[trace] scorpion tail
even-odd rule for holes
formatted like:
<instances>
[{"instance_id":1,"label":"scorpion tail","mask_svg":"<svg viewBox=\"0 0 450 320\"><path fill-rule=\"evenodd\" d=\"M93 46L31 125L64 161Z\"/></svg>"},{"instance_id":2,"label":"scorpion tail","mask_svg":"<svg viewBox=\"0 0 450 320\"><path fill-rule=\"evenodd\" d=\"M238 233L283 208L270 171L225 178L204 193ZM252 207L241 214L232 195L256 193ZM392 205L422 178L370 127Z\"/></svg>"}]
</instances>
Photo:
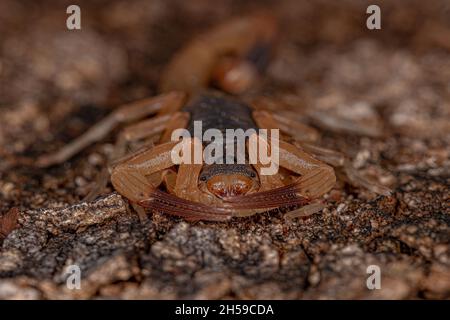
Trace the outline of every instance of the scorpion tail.
<instances>
[{"instance_id":1,"label":"scorpion tail","mask_svg":"<svg viewBox=\"0 0 450 320\"><path fill-rule=\"evenodd\" d=\"M265 69L272 54L277 32L277 22L275 17L265 12L260 12L249 16L236 18L220 25L193 40L176 54L166 68L161 78L160 87L161 92L176 91L183 91L189 93L195 93L207 87L213 83L222 90L230 93L237 94L247 90L254 82L257 75Z\"/></svg>"}]
</instances>

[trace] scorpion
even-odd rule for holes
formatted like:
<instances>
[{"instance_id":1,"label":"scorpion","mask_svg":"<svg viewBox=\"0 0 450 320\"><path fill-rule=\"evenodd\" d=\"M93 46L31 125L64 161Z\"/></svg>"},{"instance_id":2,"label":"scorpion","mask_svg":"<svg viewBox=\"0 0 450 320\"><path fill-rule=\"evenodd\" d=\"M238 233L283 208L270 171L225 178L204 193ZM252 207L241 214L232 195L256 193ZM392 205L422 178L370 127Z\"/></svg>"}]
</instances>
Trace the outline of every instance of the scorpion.
<instances>
[{"instance_id":1,"label":"scorpion","mask_svg":"<svg viewBox=\"0 0 450 320\"><path fill-rule=\"evenodd\" d=\"M234 18L193 39L172 58L161 77L159 85L160 95L133 102L119 107L109 115L79 137L56 152L40 156L37 160L38 167L47 167L65 162L91 144L104 138L117 127L124 124L118 136L114 153L115 159L100 176L97 189L90 193L91 198L110 180L116 191L129 200L140 216L145 214L145 208L193 221L225 221L238 216L246 216L276 208L300 208L303 214L319 212L323 207L314 202L332 189L337 182L334 167L344 164L338 153L312 144L317 138L316 129L302 123L290 114L281 110L272 110L256 99L245 101L244 96L262 75L272 57L279 32L277 19L265 11L247 16ZM263 164L234 164L174 163L170 154L177 142L171 140L172 131L186 127L191 133L194 121L202 121L204 129L217 128L223 131L227 129L278 129L284 138L277 140L279 154L277 175L262 175ZM153 137L155 141L127 154L126 149L128 144ZM192 137L188 142L193 146L198 142Z\"/></svg>"}]
</instances>

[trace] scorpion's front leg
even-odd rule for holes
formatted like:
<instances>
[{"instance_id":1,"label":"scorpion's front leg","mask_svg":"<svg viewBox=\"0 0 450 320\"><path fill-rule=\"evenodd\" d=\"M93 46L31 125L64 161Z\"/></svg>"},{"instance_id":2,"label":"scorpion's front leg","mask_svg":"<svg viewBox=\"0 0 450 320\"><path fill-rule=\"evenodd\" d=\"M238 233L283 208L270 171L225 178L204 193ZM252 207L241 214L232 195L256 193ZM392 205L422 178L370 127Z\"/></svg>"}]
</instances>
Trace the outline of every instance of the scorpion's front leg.
<instances>
[{"instance_id":1,"label":"scorpion's front leg","mask_svg":"<svg viewBox=\"0 0 450 320\"><path fill-rule=\"evenodd\" d=\"M160 193L153 197L153 201L148 199L142 203L144 206L152 208L165 213L183 217L187 220L194 221L198 220L221 221L227 220L232 217L229 211L216 206L220 201L212 195L201 191L199 187L199 176L203 166L203 163L195 163L193 157L193 151L202 149L202 144L197 138L191 138L183 140L187 147L191 149L191 158L189 163L180 163L176 177L172 174L167 175L165 183L170 194L164 193Z\"/></svg>"},{"instance_id":2,"label":"scorpion's front leg","mask_svg":"<svg viewBox=\"0 0 450 320\"><path fill-rule=\"evenodd\" d=\"M136 121L148 116L159 112L164 114L165 110L179 109L182 105L185 99L185 94L178 92L171 92L159 96L134 102L120 107L91 128L85 133L70 143L65 146L57 152L42 156L37 159L37 166L42 167L47 167L64 162L91 144L104 138L114 129L119 125L123 123Z\"/></svg>"},{"instance_id":3,"label":"scorpion's front leg","mask_svg":"<svg viewBox=\"0 0 450 320\"><path fill-rule=\"evenodd\" d=\"M172 144L164 144L157 147L150 146L137 151L121 160L118 165L113 166L111 177L112 182L117 191L129 199L131 205L137 213L141 221L146 220L146 215L145 210L136 202L146 197L151 193L164 181L168 181L170 169L163 170L173 165L168 159L167 155L172 149ZM100 180L97 183L97 188L93 189L88 196L95 197L100 188L105 187L109 177L109 170L104 170L100 176Z\"/></svg>"},{"instance_id":4,"label":"scorpion's front leg","mask_svg":"<svg viewBox=\"0 0 450 320\"><path fill-rule=\"evenodd\" d=\"M172 158L172 152L174 148L179 142L167 142L139 153L114 167L112 171L111 180L116 190L135 204L153 209L164 213L183 217L189 220L201 220L222 221L231 218L230 211L223 208L214 208L209 205L204 203L205 199L200 196L198 188L196 184L198 180L198 175L201 165L193 164L181 164L177 178L169 168L175 165ZM158 189L159 185L163 182L170 193L165 192ZM185 142L195 148L193 139L186 139Z\"/></svg>"},{"instance_id":5,"label":"scorpion's front leg","mask_svg":"<svg viewBox=\"0 0 450 320\"><path fill-rule=\"evenodd\" d=\"M299 148L283 141L278 141L279 147L279 162L280 166L301 175L294 183L300 194L310 199L315 199L323 195L333 187L336 181L335 174L333 168L318 160L308 154Z\"/></svg>"}]
</instances>

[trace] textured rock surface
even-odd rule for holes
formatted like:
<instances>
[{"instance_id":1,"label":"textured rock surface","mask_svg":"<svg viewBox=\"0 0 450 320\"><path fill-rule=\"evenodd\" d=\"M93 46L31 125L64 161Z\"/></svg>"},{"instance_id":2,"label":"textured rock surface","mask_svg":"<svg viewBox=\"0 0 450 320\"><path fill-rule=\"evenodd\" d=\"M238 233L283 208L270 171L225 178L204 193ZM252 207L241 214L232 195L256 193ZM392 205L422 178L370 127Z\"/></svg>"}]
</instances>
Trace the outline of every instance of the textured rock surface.
<instances>
[{"instance_id":1,"label":"textured rock surface","mask_svg":"<svg viewBox=\"0 0 450 320\"><path fill-rule=\"evenodd\" d=\"M232 14L249 11L260 5L255 3L237 5L234 1L221 1L212 7L207 0L193 5L185 1L134 1L124 7L119 1L109 3L105 9L81 0L83 30L75 34L65 30L65 5L44 1L40 6L9 0L0 3L0 69L2 76L0 103L0 215L4 216L13 206L19 209L19 226L4 239L0 238L0 299L83 298L236 298L281 299L354 298L361 299L450 298L450 214L449 209L450 143L450 10L447 1L410 1L406 9L397 1L382 1L383 30L374 32L365 30L365 2L361 1L342 1L339 5L328 2L267 1L283 18L284 33L278 53L269 70L267 84L271 91L288 88L301 98L299 108L332 115L337 119L348 119L362 114L382 129L383 137L371 138L340 131L322 130L322 145L347 153L360 172L393 189L392 196L377 196L363 189L350 186L341 179L326 197L326 209L306 219L288 219L278 211L221 223L189 223L157 213L149 213L147 221L140 221L125 199L111 191L93 202L80 204L110 152L114 136L89 148L66 164L46 170L16 166L14 162L18 155L29 158L56 148L80 134L118 104L154 94L160 71L176 48L192 35ZM368 291L366 267L378 264L382 273L381 290ZM81 290L71 290L66 287L67 267L75 264L82 270ZM36 18L35 23L26 25L31 18Z\"/></svg>"}]
</instances>

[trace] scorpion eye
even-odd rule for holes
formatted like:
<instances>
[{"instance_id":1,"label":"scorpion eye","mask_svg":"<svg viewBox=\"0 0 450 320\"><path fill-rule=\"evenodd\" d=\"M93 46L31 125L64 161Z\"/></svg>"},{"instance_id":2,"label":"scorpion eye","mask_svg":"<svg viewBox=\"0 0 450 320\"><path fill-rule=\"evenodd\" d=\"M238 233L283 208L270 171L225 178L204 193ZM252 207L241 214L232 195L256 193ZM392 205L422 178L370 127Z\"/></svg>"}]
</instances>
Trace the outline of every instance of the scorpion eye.
<instances>
[{"instance_id":1,"label":"scorpion eye","mask_svg":"<svg viewBox=\"0 0 450 320\"><path fill-rule=\"evenodd\" d=\"M255 178L256 177L256 173L252 172L251 172L250 176L252 177L250 178Z\"/></svg>"},{"instance_id":2,"label":"scorpion eye","mask_svg":"<svg viewBox=\"0 0 450 320\"><path fill-rule=\"evenodd\" d=\"M200 176L200 181L206 181L206 176Z\"/></svg>"}]
</instances>

